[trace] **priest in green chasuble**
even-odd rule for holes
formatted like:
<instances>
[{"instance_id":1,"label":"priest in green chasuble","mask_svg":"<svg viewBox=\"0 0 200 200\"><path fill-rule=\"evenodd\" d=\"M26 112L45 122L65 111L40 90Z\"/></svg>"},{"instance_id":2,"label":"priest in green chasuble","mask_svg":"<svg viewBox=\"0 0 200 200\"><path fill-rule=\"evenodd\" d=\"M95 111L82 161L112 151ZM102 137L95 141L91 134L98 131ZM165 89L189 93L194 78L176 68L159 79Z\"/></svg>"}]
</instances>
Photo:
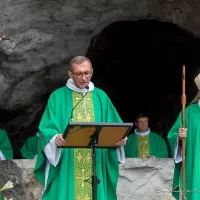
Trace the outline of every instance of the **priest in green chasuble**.
<instances>
[{"instance_id":1,"label":"priest in green chasuble","mask_svg":"<svg viewBox=\"0 0 200 200\"><path fill-rule=\"evenodd\" d=\"M91 80L93 72L92 64L89 59L83 56L77 56L70 61L68 74L70 78L68 80L66 86L59 88L51 94L48 101L39 126L40 138L40 145L41 151L39 151L34 172L35 176L44 187L44 192L41 200L92 200L92 184L84 181L92 176L92 169L91 150L82 148L57 148L66 144L62 136L62 134L71 118L73 116L72 121L77 122L116 122L121 123L122 121L111 101L104 91L95 87ZM110 149L105 148L101 149L96 149L96 170L97 176L100 181L97 187L97 200L116 200L116 188L118 179L119 167L119 162L124 162L125 160L124 145L126 144L127 138L126 138L116 143L120 148ZM81 101L84 94L85 96Z\"/></svg>"},{"instance_id":2,"label":"priest in green chasuble","mask_svg":"<svg viewBox=\"0 0 200 200\"><path fill-rule=\"evenodd\" d=\"M7 133L5 130L1 129L0 130L0 160L9 160L13 159L13 151L12 146Z\"/></svg>"},{"instance_id":3,"label":"priest in green chasuble","mask_svg":"<svg viewBox=\"0 0 200 200\"><path fill-rule=\"evenodd\" d=\"M186 107L185 112L185 116L186 128L182 128L182 113L181 111L176 121L170 130L168 134L168 140L170 144L171 151L174 158L175 164L173 183L172 192L173 196L178 200L182 200L182 152L182 146L181 148L182 141L182 137L185 137L185 200L200 200L200 119L200 74L195 78L195 82L199 91L197 95L191 104Z\"/></svg>"},{"instance_id":4,"label":"priest in green chasuble","mask_svg":"<svg viewBox=\"0 0 200 200\"><path fill-rule=\"evenodd\" d=\"M147 115L143 113L139 113L136 118L135 122L135 126L137 127L134 131L134 133L132 133L128 136L128 140L125 149L125 153L127 158L152 158L150 157L157 158L167 158L168 156L168 152L166 143L163 138L156 133L151 131L149 127L149 119Z\"/></svg>"}]
</instances>

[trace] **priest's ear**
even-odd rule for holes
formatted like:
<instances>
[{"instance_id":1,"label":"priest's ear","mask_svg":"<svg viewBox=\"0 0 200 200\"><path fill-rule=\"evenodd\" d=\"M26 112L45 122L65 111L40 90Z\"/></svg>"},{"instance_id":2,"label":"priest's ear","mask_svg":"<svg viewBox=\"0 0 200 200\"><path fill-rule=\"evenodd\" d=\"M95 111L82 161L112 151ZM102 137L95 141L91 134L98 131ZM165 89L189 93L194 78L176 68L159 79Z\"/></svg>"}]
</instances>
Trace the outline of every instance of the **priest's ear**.
<instances>
[{"instance_id":1,"label":"priest's ear","mask_svg":"<svg viewBox=\"0 0 200 200\"><path fill-rule=\"evenodd\" d=\"M134 124L137 128L138 126L138 124L136 120L134 123Z\"/></svg>"},{"instance_id":2,"label":"priest's ear","mask_svg":"<svg viewBox=\"0 0 200 200\"><path fill-rule=\"evenodd\" d=\"M72 78L72 74L73 75L71 71L68 71L68 75L71 79Z\"/></svg>"}]
</instances>

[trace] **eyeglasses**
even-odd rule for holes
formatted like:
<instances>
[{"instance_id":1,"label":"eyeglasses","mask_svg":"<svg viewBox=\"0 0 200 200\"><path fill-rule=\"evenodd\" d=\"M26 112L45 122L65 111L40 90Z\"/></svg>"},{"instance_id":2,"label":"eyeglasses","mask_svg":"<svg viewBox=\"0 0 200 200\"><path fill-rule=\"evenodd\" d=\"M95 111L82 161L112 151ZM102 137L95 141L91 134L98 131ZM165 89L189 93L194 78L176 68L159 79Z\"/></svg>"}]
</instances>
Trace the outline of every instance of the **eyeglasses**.
<instances>
[{"instance_id":1,"label":"eyeglasses","mask_svg":"<svg viewBox=\"0 0 200 200\"><path fill-rule=\"evenodd\" d=\"M91 76L92 72L91 71L87 71L82 73L81 72L79 73L75 73L71 71L71 73L75 75L76 77L80 79L81 78L84 76L87 78L89 78Z\"/></svg>"},{"instance_id":2,"label":"eyeglasses","mask_svg":"<svg viewBox=\"0 0 200 200\"><path fill-rule=\"evenodd\" d=\"M138 124L141 124L148 123L148 120L144 121L137 121Z\"/></svg>"}]
</instances>

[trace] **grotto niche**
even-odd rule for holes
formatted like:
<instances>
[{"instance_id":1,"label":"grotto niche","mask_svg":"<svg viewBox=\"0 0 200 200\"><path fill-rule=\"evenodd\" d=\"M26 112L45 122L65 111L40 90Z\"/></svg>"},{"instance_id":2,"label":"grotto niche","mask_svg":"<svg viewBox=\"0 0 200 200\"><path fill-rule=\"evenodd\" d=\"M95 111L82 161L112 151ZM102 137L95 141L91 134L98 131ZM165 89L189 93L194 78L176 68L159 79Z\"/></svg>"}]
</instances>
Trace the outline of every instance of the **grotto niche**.
<instances>
[{"instance_id":1,"label":"grotto niche","mask_svg":"<svg viewBox=\"0 0 200 200\"><path fill-rule=\"evenodd\" d=\"M175 121L182 108L181 102L182 88L182 65L186 65L186 91L187 105L191 102L198 91L193 80L200 71L199 65L200 61L198 54L200 47L200 41L191 34L181 29L176 25L171 23L148 20L141 20L136 22L126 21L115 22L106 27L97 35L93 39L90 45L87 55L92 61L94 69L93 81L95 82L97 87L104 89L110 97L124 122L134 122L136 116L139 112L143 112L149 115L151 130L157 132L167 141L167 135L169 130Z\"/></svg>"}]
</instances>

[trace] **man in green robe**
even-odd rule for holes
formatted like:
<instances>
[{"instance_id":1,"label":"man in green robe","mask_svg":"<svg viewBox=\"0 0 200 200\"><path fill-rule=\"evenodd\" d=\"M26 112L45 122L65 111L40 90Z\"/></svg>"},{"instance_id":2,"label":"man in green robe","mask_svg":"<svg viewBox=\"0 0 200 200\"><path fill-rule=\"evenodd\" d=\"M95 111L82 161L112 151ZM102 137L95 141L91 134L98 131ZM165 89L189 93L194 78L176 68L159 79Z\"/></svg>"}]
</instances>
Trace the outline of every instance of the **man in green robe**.
<instances>
[{"instance_id":1,"label":"man in green robe","mask_svg":"<svg viewBox=\"0 0 200 200\"><path fill-rule=\"evenodd\" d=\"M134 131L134 133L132 133L128 136L128 140L125 149L125 153L127 158L148 158L152 157L157 158L167 158L168 156L168 152L166 143L163 138L156 133L151 131L149 127L149 119L147 115L143 113L139 113L136 118L135 124L137 128Z\"/></svg>"},{"instance_id":2,"label":"man in green robe","mask_svg":"<svg viewBox=\"0 0 200 200\"><path fill-rule=\"evenodd\" d=\"M182 157L181 153L182 149L181 144L181 139L187 135L185 139L185 199L190 200L200 200L200 123L199 119L200 113L200 74L195 78L195 82L197 86L199 91L197 95L192 103L186 107L185 112L186 128L182 128L182 113L181 111L176 121L170 130L168 134L168 140L170 144L171 152L175 162L174 174L172 190L172 193L175 198L182 200L181 194L182 186Z\"/></svg>"},{"instance_id":3,"label":"man in green robe","mask_svg":"<svg viewBox=\"0 0 200 200\"><path fill-rule=\"evenodd\" d=\"M37 156L39 149L39 132L37 132L36 135L28 137L24 143L20 151L21 153L22 158L27 159L36 159L37 157Z\"/></svg>"},{"instance_id":4,"label":"man in green robe","mask_svg":"<svg viewBox=\"0 0 200 200\"><path fill-rule=\"evenodd\" d=\"M9 139L8 135L6 131L2 129L0 129L0 160L12 160L13 158L13 152L10 140Z\"/></svg>"},{"instance_id":5,"label":"man in green robe","mask_svg":"<svg viewBox=\"0 0 200 200\"><path fill-rule=\"evenodd\" d=\"M36 177L45 188L43 195L42 200L92 200L92 190L91 183L84 181L91 177L92 173L91 150L83 148L58 148L66 143L62 136L63 133L67 125L71 120L75 122L122 122L115 108L106 94L101 90L95 87L91 81L92 74L93 72L92 65L89 59L83 56L77 56L70 61L70 70L67 72L70 78L67 82L66 86L59 89L53 92L50 97L43 115L39 126L40 138L40 144L41 150L38 154L37 160L34 172ZM97 200L116 200L116 190L119 168L118 167L119 161L124 163L125 157L123 150L123 145L127 142L127 137L116 144L120 147L116 149L109 149L105 148L101 149L96 149L96 170L97 176L100 181L97 187Z\"/></svg>"}]
</instances>

